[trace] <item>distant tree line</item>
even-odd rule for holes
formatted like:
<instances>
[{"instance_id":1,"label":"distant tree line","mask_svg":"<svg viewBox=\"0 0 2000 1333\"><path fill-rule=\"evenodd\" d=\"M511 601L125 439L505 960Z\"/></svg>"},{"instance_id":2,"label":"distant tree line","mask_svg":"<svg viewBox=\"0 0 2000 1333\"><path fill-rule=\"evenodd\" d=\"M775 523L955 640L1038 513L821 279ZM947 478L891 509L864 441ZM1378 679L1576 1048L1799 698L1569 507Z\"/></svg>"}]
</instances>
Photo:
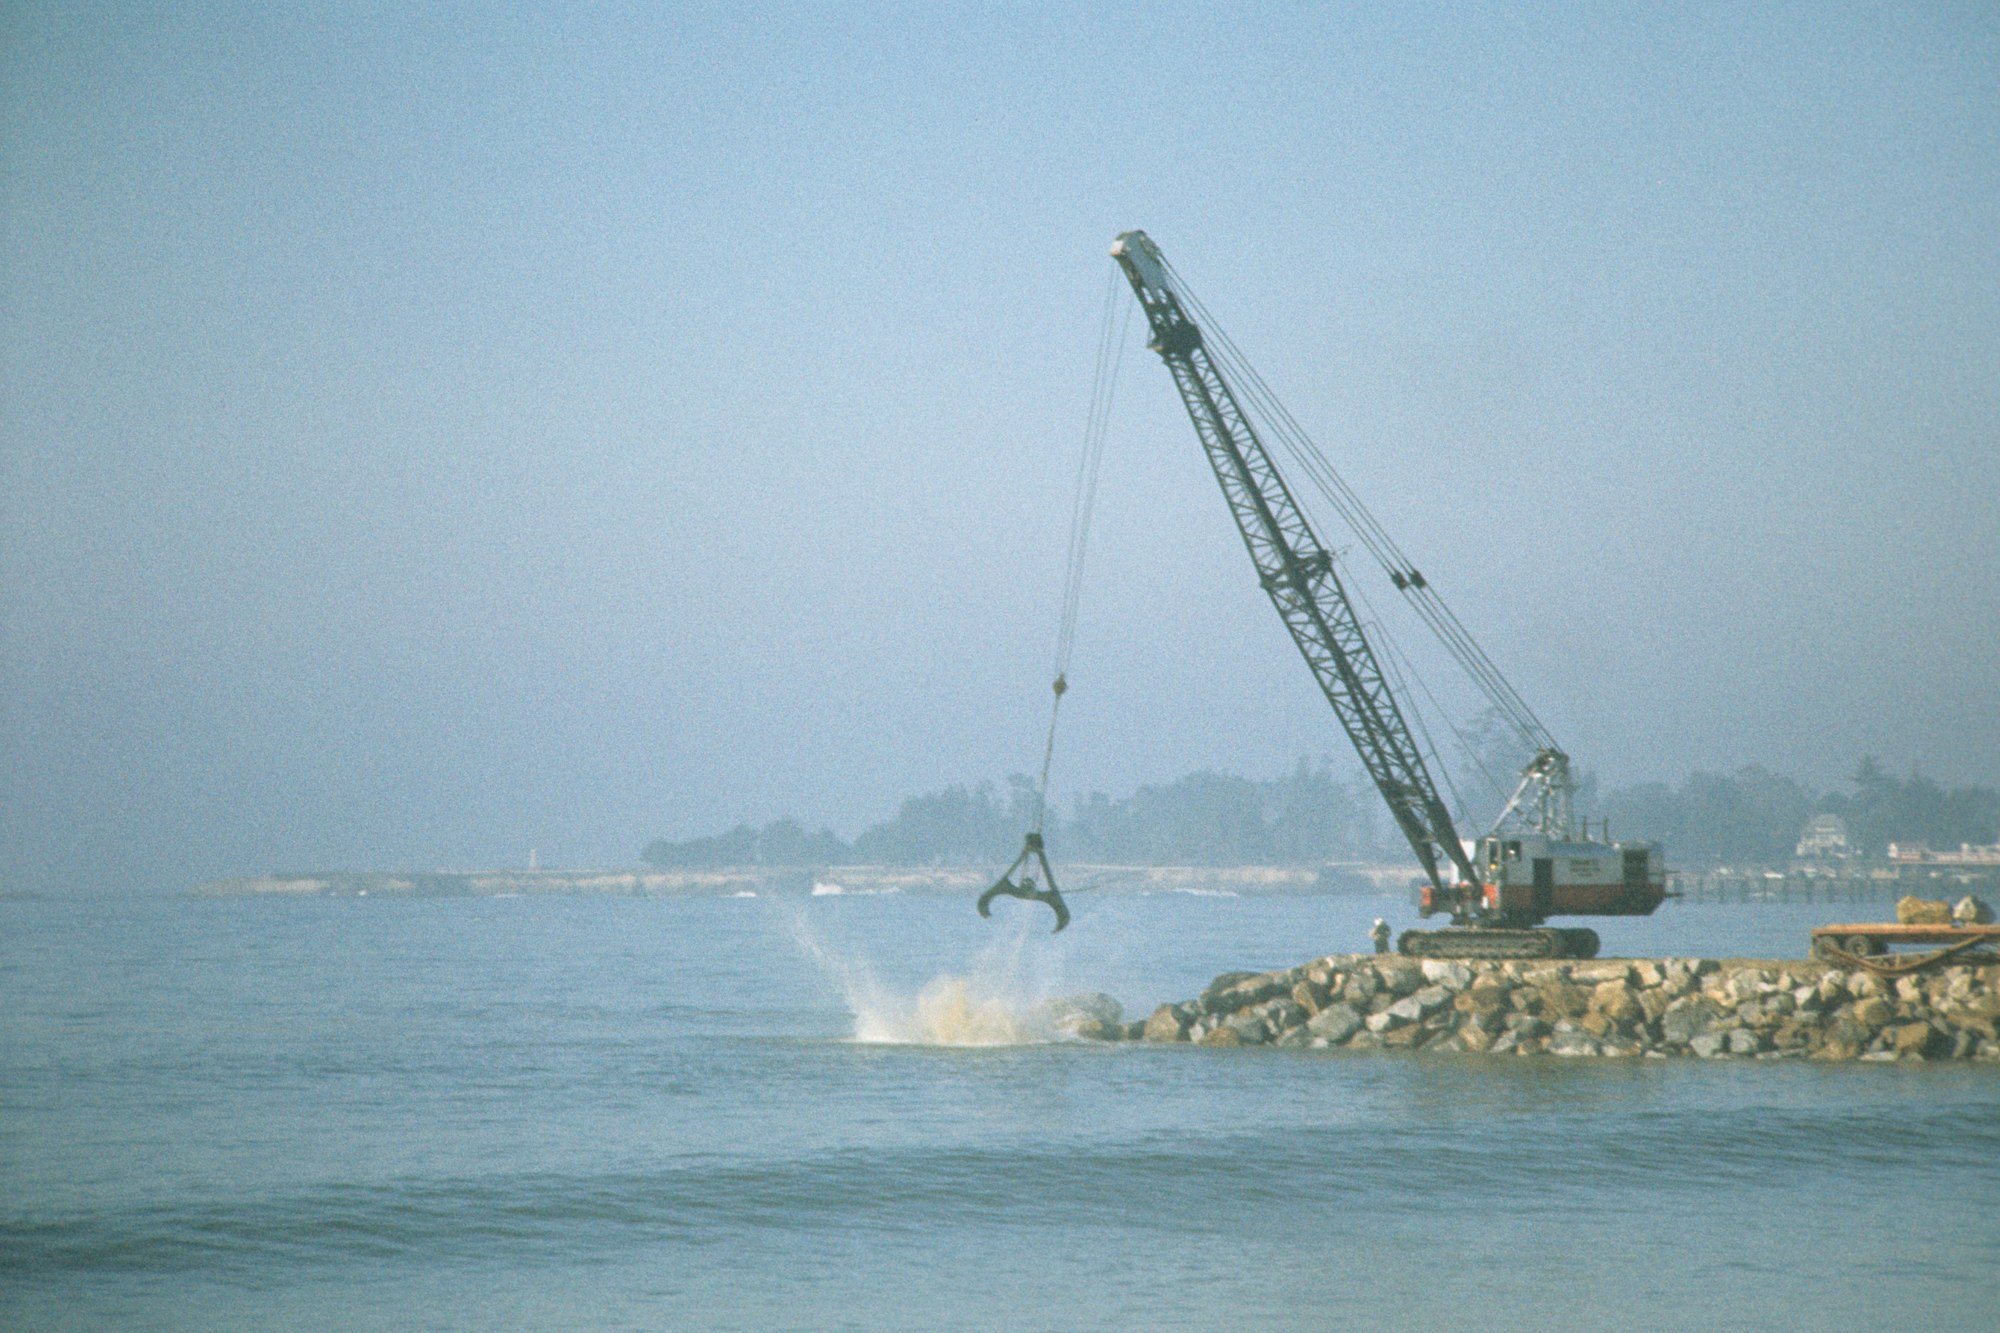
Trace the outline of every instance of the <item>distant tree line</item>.
<instances>
[{"instance_id":1,"label":"distant tree line","mask_svg":"<svg viewBox=\"0 0 2000 1333\"><path fill-rule=\"evenodd\" d=\"M1850 779L1851 791L1815 793L1791 779L1754 766L1726 775L1697 771L1676 787L1653 783L1611 790L1596 803L1609 819L1613 836L1663 840L1675 865L1778 862L1792 857L1803 825L1815 813L1841 815L1855 850L1867 856L1883 856L1891 842L1922 842L1934 849L1956 849L1961 843L1990 844L2000 839L2000 792L1981 785L1947 789L1917 772L1898 780L1868 756Z\"/></svg>"},{"instance_id":2,"label":"distant tree line","mask_svg":"<svg viewBox=\"0 0 2000 1333\"><path fill-rule=\"evenodd\" d=\"M1389 851L1377 840L1376 795L1365 778L1338 778L1326 759L1315 765L1302 758L1289 774L1263 781L1203 771L1117 799L1095 792L1073 802L1067 814L1052 806L1043 826L1051 851L1066 860L1118 864L1183 864L1194 865L1305 864L1375 857ZM866 864L934 865L1011 861L1033 819L1034 787L1029 777L1014 775L1003 791L990 782L950 788L905 800L894 818L867 828L849 843L825 829L810 834L791 818L679 842L653 841L642 854L647 862L667 869L737 865Z\"/></svg>"},{"instance_id":3,"label":"distant tree line","mask_svg":"<svg viewBox=\"0 0 2000 1333\"><path fill-rule=\"evenodd\" d=\"M1113 864L1299 865L1400 856L1405 850L1365 776L1337 777L1329 762L1300 760L1289 774L1263 781L1203 771L1117 799L1095 792L1048 813L1044 824L1052 854L1064 860ZM1588 777L1579 786L1579 809L1608 820L1612 837L1663 841L1675 866L1784 862L1792 856L1803 825L1815 813L1839 814L1858 850L1879 857L1891 842L1923 842L1938 850L2000 841L2000 791L1981 785L1947 789L1917 772L1898 780L1871 757L1861 761L1846 791L1818 792L1754 765L1729 774L1695 772L1678 784L1646 783L1600 792ZM867 828L850 842L825 829L810 833L792 818L678 842L655 840L643 851L645 861L663 868L856 864L947 865L1011 861L1033 816L1033 783L1017 774L1005 785L956 786L905 800L894 818Z\"/></svg>"}]
</instances>

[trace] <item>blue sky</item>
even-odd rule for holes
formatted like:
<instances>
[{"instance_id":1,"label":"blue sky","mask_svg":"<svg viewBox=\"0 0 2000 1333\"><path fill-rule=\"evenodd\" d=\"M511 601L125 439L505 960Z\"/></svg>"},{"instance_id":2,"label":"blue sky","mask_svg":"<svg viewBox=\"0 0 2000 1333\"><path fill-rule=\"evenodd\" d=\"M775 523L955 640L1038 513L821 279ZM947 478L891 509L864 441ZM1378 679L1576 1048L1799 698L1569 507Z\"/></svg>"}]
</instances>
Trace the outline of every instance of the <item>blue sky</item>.
<instances>
[{"instance_id":1,"label":"blue sky","mask_svg":"<svg viewBox=\"0 0 2000 1333\"><path fill-rule=\"evenodd\" d=\"M1145 227L1582 765L1614 784L1755 763L1832 785L1866 752L1949 783L2000 781L1999 619L2000 20L1989 6L1146 6L433 7L10 7L4 21L5 314L0 316L5 842L23 885L175 886L209 875L288 867L628 861L647 840L791 814L850 833L913 791L1030 768L1038 757L1069 502L1114 234ZM1345 746L1252 578L1164 371L1133 339L1115 404L1055 793L1127 789L1203 766L1260 776Z\"/></svg>"}]
</instances>

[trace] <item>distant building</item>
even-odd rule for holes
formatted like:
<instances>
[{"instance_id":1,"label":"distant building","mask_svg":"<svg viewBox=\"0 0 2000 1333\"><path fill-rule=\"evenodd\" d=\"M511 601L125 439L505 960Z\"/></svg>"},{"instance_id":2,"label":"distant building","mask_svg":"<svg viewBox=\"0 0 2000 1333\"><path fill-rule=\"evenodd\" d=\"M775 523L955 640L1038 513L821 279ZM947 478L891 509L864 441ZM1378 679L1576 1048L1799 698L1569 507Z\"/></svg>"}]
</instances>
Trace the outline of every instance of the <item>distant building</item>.
<instances>
[{"instance_id":1,"label":"distant building","mask_svg":"<svg viewBox=\"0 0 2000 1333\"><path fill-rule=\"evenodd\" d=\"M1803 828L1796 849L1797 859L1808 860L1843 859L1854 854L1845 822L1839 815L1820 814L1812 817Z\"/></svg>"},{"instance_id":2,"label":"distant building","mask_svg":"<svg viewBox=\"0 0 2000 1333\"><path fill-rule=\"evenodd\" d=\"M1888 846L1888 858L1893 862L1968 867L2000 867L2000 844L1986 845L1961 844L1957 851L1932 852L1925 843L1892 843Z\"/></svg>"}]
</instances>

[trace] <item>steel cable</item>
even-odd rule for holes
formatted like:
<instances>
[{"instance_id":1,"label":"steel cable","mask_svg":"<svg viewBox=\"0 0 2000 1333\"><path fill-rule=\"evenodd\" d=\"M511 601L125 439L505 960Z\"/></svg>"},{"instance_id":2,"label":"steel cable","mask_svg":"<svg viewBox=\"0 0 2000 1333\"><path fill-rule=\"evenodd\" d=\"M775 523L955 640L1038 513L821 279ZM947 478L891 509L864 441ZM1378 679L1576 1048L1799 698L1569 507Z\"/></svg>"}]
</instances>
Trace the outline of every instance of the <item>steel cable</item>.
<instances>
[{"instance_id":1,"label":"steel cable","mask_svg":"<svg viewBox=\"0 0 2000 1333\"><path fill-rule=\"evenodd\" d=\"M1127 305L1122 323L1115 316L1120 278L1115 268L1109 276L1098 341L1091 396L1072 498L1071 517L1055 655L1051 710L1040 771L1036 782L1032 830L1038 836L1044 828L1049 780L1061 703L1068 687L1067 672L1073 652L1087 551L1114 391L1129 333L1131 307Z\"/></svg>"}]
</instances>

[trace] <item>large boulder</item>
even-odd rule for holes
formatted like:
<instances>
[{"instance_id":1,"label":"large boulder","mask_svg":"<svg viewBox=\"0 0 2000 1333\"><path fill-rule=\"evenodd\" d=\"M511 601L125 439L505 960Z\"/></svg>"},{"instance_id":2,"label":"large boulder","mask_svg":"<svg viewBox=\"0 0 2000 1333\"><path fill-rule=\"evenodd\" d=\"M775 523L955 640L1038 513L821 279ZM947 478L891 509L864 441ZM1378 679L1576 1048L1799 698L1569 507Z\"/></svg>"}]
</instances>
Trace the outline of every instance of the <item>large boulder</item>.
<instances>
[{"instance_id":1,"label":"large boulder","mask_svg":"<svg viewBox=\"0 0 2000 1333\"><path fill-rule=\"evenodd\" d=\"M1039 1008L1039 1016L1051 1029L1060 1034L1094 1040L1114 1040L1122 1038L1124 1031L1122 1007L1116 999L1103 993L1092 992L1061 997L1045 1001Z\"/></svg>"},{"instance_id":2,"label":"large boulder","mask_svg":"<svg viewBox=\"0 0 2000 1333\"><path fill-rule=\"evenodd\" d=\"M1670 998L1677 998L1698 988L1698 978L1682 960L1668 960L1661 969L1662 977L1658 985L1659 989Z\"/></svg>"},{"instance_id":3,"label":"large boulder","mask_svg":"<svg viewBox=\"0 0 2000 1333\"><path fill-rule=\"evenodd\" d=\"M1812 1029L1807 1024L1794 1019L1787 1019L1779 1024L1768 1036L1773 1049L1784 1051L1800 1050L1809 1046Z\"/></svg>"},{"instance_id":4,"label":"large boulder","mask_svg":"<svg viewBox=\"0 0 2000 1333\"><path fill-rule=\"evenodd\" d=\"M1270 1030L1275 1033L1303 1025L1310 1015L1305 1009L1288 998L1281 998L1268 1001L1257 1007L1256 1012L1263 1016Z\"/></svg>"},{"instance_id":5,"label":"large boulder","mask_svg":"<svg viewBox=\"0 0 2000 1333\"><path fill-rule=\"evenodd\" d=\"M1289 994L1292 983L1284 973L1225 973L1214 980L1201 996L1200 1003L1205 1012L1216 1014L1230 1013L1255 1005L1272 998Z\"/></svg>"},{"instance_id":6,"label":"large boulder","mask_svg":"<svg viewBox=\"0 0 2000 1333\"><path fill-rule=\"evenodd\" d=\"M1419 1022L1451 1004L1452 994L1442 986L1428 986L1397 1001L1388 1008L1388 1013L1405 1022Z\"/></svg>"},{"instance_id":7,"label":"large boulder","mask_svg":"<svg viewBox=\"0 0 2000 1333\"><path fill-rule=\"evenodd\" d=\"M1541 1012L1552 1020L1579 1017L1588 1010L1591 993L1578 986L1562 981L1554 981L1537 987L1537 994L1541 1002Z\"/></svg>"},{"instance_id":8,"label":"large boulder","mask_svg":"<svg viewBox=\"0 0 2000 1333\"><path fill-rule=\"evenodd\" d=\"M1889 1001L1879 996L1872 996L1854 1003L1847 1012L1854 1022L1872 1033L1880 1029L1895 1016L1895 1008Z\"/></svg>"},{"instance_id":9,"label":"large boulder","mask_svg":"<svg viewBox=\"0 0 2000 1333\"><path fill-rule=\"evenodd\" d=\"M1896 901L1897 922L1907 925L1950 925L1952 918L1950 904L1943 900L1928 900L1910 894Z\"/></svg>"},{"instance_id":10,"label":"large boulder","mask_svg":"<svg viewBox=\"0 0 2000 1333\"><path fill-rule=\"evenodd\" d=\"M1481 1027L1474 1019L1467 1019L1456 1031L1455 1040L1459 1049L1470 1052L1483 1052L1491 1048L1494 1043L1494 1039L1490 1031Z\"/></svg>"},{"instance_id":11,"label":"large boulder","mask_svg":"<svg viewBox=\"0 0 2000 1333\"><path fill-rule=\"evenodd\" d=\"M1931 1056L1946 1053L1950 1047L1950 1040L1927 1022L1912 1022L1891 1027L1888 1031L1891 1049L1899 1056Z\"/></svg>"},{"instance_id":12,"label":"large boulder","mask_svg":"<svg viewBox=\"0 0 2000 1333\"><path fill-rule=\"evenodd\" d=\"M1708 1032L1722 1015L1723 1010L1703 995L1684 996L1668 1006L1659 1021L1663 1041L1679 1044L1692 1044L1696 1038Z\"/></svg>"},{"instance_id":13,"label":"large boulder","mask_svg":"<svg viewBox=\"0 0 2000 1333\"><path fill-rule=\"evenodd\" d=\"M1315 1037L1322 1038L1335 1045L1344 1043L1362 1028L1363 1022L1361 1014L1353 1007L1345 1003L1337 1003L1325 1008L1308 1020L1305 1028Z\"/></svg>"},{"instance_id":14,"label":"large boulder","mask_svg":"<svg viewBox=\"0 0 2000 1333\"><path fill-rule=\"evenodd\" d=\"M1236 1013L1224 1019L1218 1030L1233 1030L1242 1045L1261 1045L1270 1037L1270 1029L1267 1020L1263 1014L1254 1011Z\"/></svg>"},{"instance_id":15,"label":"large boulder","mask_svg":"<svg viewBox=\"0 0 2000 1333\"><path fill-rule=\"evenodd\" d=\"M1383 988L1400 997L1412 994L1424 985L1424 975L1420 966L1415 960L1399 957L1378 959L1373 969L1379 978Z\"/></svg>"},{"instance_id":16,"label":"large boulder","mask_svg":"<svg viewBox=\"0 0 2000 1333\"><path fill-rule=\"evenodd\" d=\"M1953 906L1951 915L1954 923L1960 925L1991 924L1994 920L1993 910L1984 901L1973 895L1968 894Z\"/></svg>"},{"instance_id":17,"label":"large boulder","mask_svg":"<svg viewBox=\"0 0 2000 1333\"><path fill-rule=\"evenodd\" d=\"M1639 1002L1622 977L1603 981L1593 989L1588 1005L1589 1010L1602 1014L1614 1023L1630 1023L1642 1015Z\"/></svg>"},{"instance_id":18,"label":"large boulder","mask_svg":"<svg viewBox=\"0 0 2000 1333\"><path fill-rule=\"evenodd\" d=\"M1470 1024L1490 1033L1499 1029L1506 1014L1504 990L1494 995L1495 988L1476 987L1458 994L1453 999L1452 1008L1465 1016L1461 1025Z\"/></svg>"},{"instance_id":19,"label":"large boulder","mask_svg":"<svg viewBox=\"0 0 2000 1333\"><path fill-rule=\"evenodd\" d=\"M1474 977L1471 969L1461 962L1435 959L1424 959L1420 964L1420 970L1426 981L1455 993L1466 989L1473 984Z\"/></svg>"},{"instance_id":20,"label":"large boulder","mask_svg":"<svg viewBox=\"0 0 2000 1333\"><path fill-rule=\"evenodd\" d=\"M1185 1040L1187 1031L1187 1022L1178 1005L1162 1004L1146 1022L1142 1035L1144 1041L1159 1043L1173 1043Z\"/></svg>"},{"instance_id":21,"label":"large boulder","mask_svg":"<svg viewBox=\"0 0 2000 1333\"><path fill-rule=\"evenodd\" d=\"M1584 1028L1567 1020L1556 1023L1548 1041L1548 1049L1551 1054L1562 1056L1587 1056L1600 1054L1599 1042Z\"/></svg>"},{"instance_id":22,"label":"large boulder","mask_svg":"<svg viewBox=\"0 0 2000 1333\"><path fill-rule=\"evenodd\" d=\"M1758 1032L1749 1028L1737 1027L1726 1033L1726 1043L1728 1052L1733 1055L1753 1055L1763 1049L1764 1043L1762 1035Z\"/></svg>"},{"instance_id":23,"label":"large boulder","mask_svg":"<svg viewBox=\"0 0 2000 1333\"><path fill-rule=\"evenodd\" d=\"M1955 1026L1988 1039L2000 1038L2000 994L1988 993L1980 995L1972 995L1948 1001L1942 1011Z\"/></svg>"},{"instance_id":24,"label":"large boulder","mask_svg":"<svg viewBox=\"0 0 2000 1333\"><path fill-rule=\"evenodd\" d=\"M1735 1011L1736 1022L1740 1025L1762 1029L1774 1028L1793 1010L1794 1004L1789 995L1779 994L1740 1004Z\"/></svg>"}]
</instances>

